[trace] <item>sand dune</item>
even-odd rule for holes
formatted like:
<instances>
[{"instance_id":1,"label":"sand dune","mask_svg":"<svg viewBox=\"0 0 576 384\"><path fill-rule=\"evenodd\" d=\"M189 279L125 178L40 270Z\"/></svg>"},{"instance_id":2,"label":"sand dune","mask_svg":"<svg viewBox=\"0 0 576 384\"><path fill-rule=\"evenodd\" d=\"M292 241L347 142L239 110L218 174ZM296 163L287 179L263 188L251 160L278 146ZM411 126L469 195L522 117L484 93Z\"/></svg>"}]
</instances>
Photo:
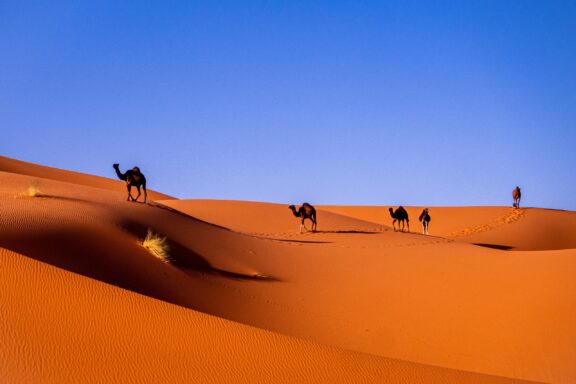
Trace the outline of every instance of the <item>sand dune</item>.
<instances>
[{"instance_id":1,"label":"sand dune","mask_svg":"<svg viewBox=\"0 0 576 384\"><path fill-rule=\"evenodd\" d=\"M278 236L293 236L299 233L300 219L294 216L288 208L288 204L281 204L235 201L211 200L167 200L158 202L205 221L239 232L269 237ZM321 215L319 231L323 233L330 232L351 232L378 231L382 230L383 226L372 222L325 211ZM311 222L307 219L304 224L311 230Z\"/></svg>"},{"instance_id":2,"label":"sand dune","mask_svg":"<svg viewBox=\"0 0 576 384\"><path fill-rule=\"evenodd\" d=\"M44 383L141 382L229 382L242 383L299 382L372 382L384 380L393 383L459 383L465 381L480 383L511 383L516 381L393 360L322 346L231 322L145 297L50 266L0 248L0 284L3 294L0 298L3 310L0 316L0 335L2 339L0 377L3 383L40 382Z\"/></svg>"},{"instance_id":3,"label":"sand dune","mask_svg":"<svg viewBox=\"0 0 576 384\"><path fill-rule=\"evenodd\" d=\"M576 212L544 209L524 208L518 210L508 207L432 207L430 211L432 216L432 221L430 225L430 234L472 244L493 245L495 249L518 250L540 250L571 249L576 248ZM390 224L391 220L387 211L388 207L360 207L326 206L321 209L361 220L371 221L377 223L383 222ZM421 227L418 217L424 207L406 207L411 219L412 230L420 233Z\"/></svg>"},{"instance_id":4,"label":"sand dune","mask_svg":"<svg viewBox=\"0 0 576 384\"><path fill-rule=\"evenodd\" d=\"M0 201L1 293L3 313L1 320L2 360L9 362L0 373L8 382L32 381L61 382L73 376L81 382L82 364L86 364L86 382L151 380L189 382L191 377L207 382L504 382L508 380L565 383L576 382L576 329L572 326L576 315L576 257L574 212L498 207L432 208L431 237L417 233L419 207L408 207L413 233L394 232L385 207L319 207L319 232L298 234L299 222L284 204L204 200L158 200L149 204L126 203L124 185L113 180L93 181L58 169L58 178L40 178L22 164L18 172L0 172ZM173 264L162 263L138 244L149 229L168 238ZM33 198L22 193L34 179L40 179L42 194Z\"/></svg>"},{"instance_id":5,"label":"sand dune","mask_svg":"<svg viewBox=\"0 0 576 384\"><path fill-rule=\"evenodd\" d=\"M32 176L36 178L45 179L56 180L78 185L89 186L102 189L117 191L122 191L123 182L119 180L114 180L107 178L54 168L35 164L0 156L0 172L4 172ZM171 199L171 196L150 190L148 190L148 196L150 200L167 199ZM114 178L114 171L110 163L110 175Z\"/></svg>"}]
</instances>

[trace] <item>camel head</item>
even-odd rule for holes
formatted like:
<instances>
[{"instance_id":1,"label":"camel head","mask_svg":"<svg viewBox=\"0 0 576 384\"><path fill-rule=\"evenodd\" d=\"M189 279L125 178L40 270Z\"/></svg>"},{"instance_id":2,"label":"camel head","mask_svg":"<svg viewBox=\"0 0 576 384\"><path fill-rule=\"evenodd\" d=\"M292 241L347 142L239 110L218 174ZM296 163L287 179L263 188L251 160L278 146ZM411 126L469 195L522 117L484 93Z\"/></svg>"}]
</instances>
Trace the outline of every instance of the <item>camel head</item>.
<instances>
[{"instance_id":1,"label":"camel head","mask_svg":"<svg viewBox=\"0 0 576 384\"><path fill-rule=\"evenodd\" d=\"M122 180L126 181L127 177L126 174L124 174L120 171L118 162L117 164L116 162L114 165L113 163L113 169L114 167L117 177L121 180Z\"/></svg>"}]
</instances>

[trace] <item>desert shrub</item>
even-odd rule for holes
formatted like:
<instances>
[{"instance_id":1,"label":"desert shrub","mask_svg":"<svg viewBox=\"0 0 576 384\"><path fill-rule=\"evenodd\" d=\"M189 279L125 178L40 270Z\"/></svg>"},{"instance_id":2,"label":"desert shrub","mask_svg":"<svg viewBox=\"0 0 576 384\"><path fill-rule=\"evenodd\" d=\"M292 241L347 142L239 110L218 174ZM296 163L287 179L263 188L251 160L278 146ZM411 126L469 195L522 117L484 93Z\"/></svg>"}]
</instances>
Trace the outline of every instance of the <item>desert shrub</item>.
<instances>
[{"instance_id":1,"label":"desert shrub","mask_svg":"<svg viewBox=\"0 0 576 384\"><path fill-rule=\"evenodd\" d=\"M149 229L145 238L142 242L141 245L145 248L154 256L166 263L171 263L171 258L169 254L169 248L166 237L163 237L157 234L155 234Z\"/></svg>"}]
</instances>

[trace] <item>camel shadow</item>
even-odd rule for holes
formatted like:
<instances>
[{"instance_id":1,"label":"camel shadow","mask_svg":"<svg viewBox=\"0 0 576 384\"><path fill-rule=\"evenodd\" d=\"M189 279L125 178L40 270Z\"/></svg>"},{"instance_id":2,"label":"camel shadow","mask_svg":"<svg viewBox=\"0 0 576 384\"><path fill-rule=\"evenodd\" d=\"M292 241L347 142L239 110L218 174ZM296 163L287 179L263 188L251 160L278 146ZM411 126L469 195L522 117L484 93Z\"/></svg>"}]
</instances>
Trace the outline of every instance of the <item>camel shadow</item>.
<instances>
[{"instance_id":1,"label":"camel shadow","mask_svg":"<svg viewBox=\"0 0 576 384\"><path fill-rule=\"evenodd\" d=\"M494 249L508 251L513 249L515 247L502 245L495 244L477 243L473 243L473 245Z\"/></svg>"},{"instance_id":2,"label":"camel shadow","mask_svg":"<svg viewBox=\"0 0 576 384\"><path fill-rule=\"evenodd\" d=\"M258 236L252 236L259 239L278 241L281 242L295 243L312 244L330 244L334 242L324 241L303 240L284 239L278 238L274 238Z\"/></svg>"},{"instance_id":3,"label":"camel shadow","mask_svg":"<svg viewBox=\"0 0 576 384\"><path fill-rule=\"evenodd\" d=\"M316 231L316 233L329 234L357 234L376 235L382 232L381 231L377 231L357 230L325 230L321 231Z\"/></svg>"}]
</instances>

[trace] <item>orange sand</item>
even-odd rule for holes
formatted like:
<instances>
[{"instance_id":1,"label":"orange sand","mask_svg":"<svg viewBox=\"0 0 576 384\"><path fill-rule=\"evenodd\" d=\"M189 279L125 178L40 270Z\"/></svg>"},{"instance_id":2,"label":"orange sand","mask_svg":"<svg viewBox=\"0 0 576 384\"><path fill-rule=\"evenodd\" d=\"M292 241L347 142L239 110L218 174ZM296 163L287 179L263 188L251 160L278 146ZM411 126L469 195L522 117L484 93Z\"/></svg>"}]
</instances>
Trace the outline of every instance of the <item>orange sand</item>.
<instances>
[{"instance_id":1,"label":"orange sand","mask_svg":"<svg viewBox=\"0 0 576 384\"><path fill-rule=\"evenodd\" d=\"M393 232L387 207L318 207L318 233L298 233L299 223L285 205L236 201L178 200L150 192L150 204L127 203L122 182L0 158L0 366L0 381L12 383L29 382L305 382L490 383L531 381L557 383L576 383L576 226L575 212L499 207L431 208L430 236L421 235L417 217L421 208L409 206L412 233ZM173 264L161 263L138 244L149 229L168 238ZM37 197L24 196L27 186L39 179L41 194Z\"/></svg>"}]
</instances>

